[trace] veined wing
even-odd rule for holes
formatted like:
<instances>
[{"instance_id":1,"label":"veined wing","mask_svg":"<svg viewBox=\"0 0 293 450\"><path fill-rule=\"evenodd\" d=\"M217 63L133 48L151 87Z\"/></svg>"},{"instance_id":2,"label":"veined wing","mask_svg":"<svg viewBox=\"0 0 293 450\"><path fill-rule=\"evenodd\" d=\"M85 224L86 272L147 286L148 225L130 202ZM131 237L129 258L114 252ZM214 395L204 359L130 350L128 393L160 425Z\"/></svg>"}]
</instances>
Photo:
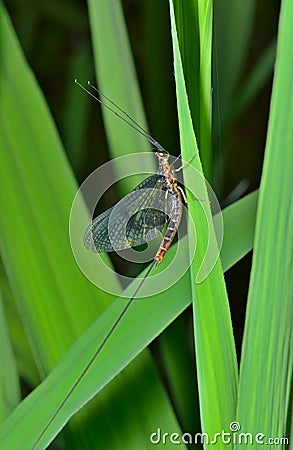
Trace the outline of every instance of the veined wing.
<instances>
[{"instance_id":1,"label":"veined wing","mask_svg":"<svg viewBox=\"0 0 293 450\"><path fill-rule=\"evenodd\" d=\"M149 177L142 181L138 186L115 205L94 219L87 229L84 236L84 246L94 252L108 252L121 250L147 242L155 238L163 229L168 219L168 211L170 208L170 199L166 192L165 182L164 178L156 174Z\"/></svg>"}]
</instances>

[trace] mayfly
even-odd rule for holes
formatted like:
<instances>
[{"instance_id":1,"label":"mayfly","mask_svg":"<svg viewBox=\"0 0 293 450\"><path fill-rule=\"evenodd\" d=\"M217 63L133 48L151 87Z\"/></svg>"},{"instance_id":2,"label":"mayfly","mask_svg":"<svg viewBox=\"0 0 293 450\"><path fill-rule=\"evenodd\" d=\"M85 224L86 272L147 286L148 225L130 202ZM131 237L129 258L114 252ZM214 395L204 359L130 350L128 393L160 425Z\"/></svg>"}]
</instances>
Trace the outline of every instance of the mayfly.
<instances>
[{"instance_id":1,"label":"mayfly","mask_svg":"<svg viewBox=\"0 0 293 450\"><path fill-rule=\"evenodd\" d=\"M89 86L98 93L98 97L75 80L78 85L92 97L119 118L146 138L156 149L155 155L158 159L158 173L148 177L115 206L105 211L94 219L85 232L84 237L84 244L86 248L94 252L109 252L137 246L143 242L147 242L149 237L165 230L161 243L147 271L129 300L126 304L86 366L83 370L34 443L32 449L34 449L92 365L135 298L154 266L161 263L177 232L181 220L182 210L182 197L186 201L184 192L177 183L176 174L182 167L175 169L173 164L169 163L169 153L128 114L89 82ZM121 232L121 214L130 217L122 234ZM109 233L109 222L113 212L111 231ZM103 98L111 104L116 110L100 99Z\"/></svg>"}]
</instances>

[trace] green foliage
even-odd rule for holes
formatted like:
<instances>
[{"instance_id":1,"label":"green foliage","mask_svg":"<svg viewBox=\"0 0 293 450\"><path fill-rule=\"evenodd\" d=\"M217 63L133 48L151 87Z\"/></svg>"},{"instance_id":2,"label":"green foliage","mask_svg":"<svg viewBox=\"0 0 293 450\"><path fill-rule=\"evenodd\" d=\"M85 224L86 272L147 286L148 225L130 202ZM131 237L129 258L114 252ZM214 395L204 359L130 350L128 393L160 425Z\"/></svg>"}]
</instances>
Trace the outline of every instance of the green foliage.
<instances>
[{"instance_id":1,"label":"green foliage","mask_svg":"<svg viewBox=\"0 0 293 450\"><path fill-rule=\"evenodd\" d=\"M293 19L293 2L284 1L281 10L276 62L263 172L259 195L254 246L254 253L248 299L248 305L240 377L238 417L244 431L248 431L254 434L265 433L265 441L269 437L292 437L292 385L293 351L292 326L293 310L292 295L293 291L292 264L293 234L292 181L293 162L292 155L293 138L292 134L293 112L293 95L292 91L293 65L287 60L293 37L292 23ZM289 448L284 443L274 442L269 448Z\"/></svg>"},{"instance_id":2,"label":"green foliage","mask_svg":"<svg viewBox=\"0 0 293 450\"><path fill-rule=\"evenodd\" d=\"M225 232L221 256L207 278L198 283L197 274L207 246L207 218L211 219L205 184L197 186L202 202L188 203L188 209L196 225L198 239L195 257L188 271L169 289L133 303L95 363L50 425L36 448L46 448L71 418L62 435L64 448L151 449L150 435L158 429L169 433L166 445L161 442L157 448L174 448L169 434L205 431L211 435L229 430L230 423L237 419L243 432L281 438L292 434L292 247L293 210L291 201L293 95L291 87L293 77L291 55L293 7L289 0L283 0L278 33L276 63L264 163L260 188L222 210ZM84 40L69 62L69 79L63 103L63 114L59 123L68 158L41 90L23 54L7 13L1 4L0 15L0 80L1 92L0 115L0 206L1 292L0 315L1 346L0 383L0 449L30 449L87 364L138 283L136 279L123 292L114 271L107 279L122 295L117 298L95 287L83 276L73 257L68 236L68 220L79 177L92 165L85 160L103 146L100 135L89 152L84 149L89 143L87 125L91 118L91 104L73 83L74 78L91 77L93 64L88 42ZM275 38L271 36L266 49L252 68L244 70L253 25L254 1L170 1L170 26L167 19L158 31L159 18L148 19L146 52L152 64L147 69L152 88L159 100L154 114L171 137L175 131L164 101L167 81L167 52L160 52L168 43L149 45L157 32L167 29L172 38L178 116L182 158L187 161L199 150L191 163L215 186L219 187L230 156L221 150L221 140L255 99L271 73L275 55ZM90 0L88 6L95 70L100 88L147 129L137 74L142 71L139 62L134 60L120 1L103 2ZM231 318L223 273L242 260L253 247L254 251L239 382ZM45 14L68 28L86 29L86 16L73 5L54 8L50 3L16 17L16 28L28 56L32 47L39 15ZM151 149L149 143L110 114L103 110L110 157ZM165 256L164 266L175 260L173 272L188 261L190 245L187 235L180 240L180 253L176 242ZM102 269L96 259L90 258L80 242L83 263L103 277ZM160 283L162 266L147 281L141 292ZM86 205L80 202L78 214L85 229L89 221ZM20 376L33 392L20 401ZM61 27L46 43L48 52L63 35ZM147 14L168 13L151 1L146 6ZM242 447L218 440L217 444L203 446L218 449ZM193 334L185 322L191 303L193 312ZM123 181L119 188L122 193L128 192L136 180ZM44 70L47 58L38 58L38 74ZM147 346L162 333L152 355ZM193 185L189 171L184 169L184 180ZM210 237L214 250L217 246L213 230ZM193 342L196 355L196 378L194 374ZM269 448L290 448L274 442ZM177 447L190 448L183 441ZM261 447L255 441L249 448Z\"/></svg>"},{"instance_id":3,"label":"green foliage","mask_svg":"<svg viewBox=\"0 0 293 450\"><path fill-rule=\"evenodd\" d=\"M204 212L200 204L190 202L189 210L196 226L197 237L196 256L191 263L191 281L194 322L194 333L201 418L203 429L212 437L218 430L223 429L233 420L236 406L237 380L237 364L230 315L221 263L219 259L206 279L198 283L197 278L199 272L207 250L208 242L213 246L215 254L218 246L215 236L208 233L207 225L211 219L211 213L207 208ZM177 37L175 18L172 7L172 2L170 2L175 74L177 90L178 108L182 155L185 160L192 158L192 151L198 147L194 135L185 87ZM201 35L202 41L206 40L211 43L211 21L209 25L210 34L205 28ZM198 186L199 192L203 193L200 198L208 203L208 198L205 192L204 178L202 179L203 187ZM191 164L201 171L199 159L194 158ZM188 170L184 176L188 187L193 180L188 178ZM223 448L227 445L219 443L219 448ZM187 198L192 202L192 197L187 193ZM212 403L213 409L209 408ZM211 110L211 106L207 108Z\"/></svg>"}]
</instances>

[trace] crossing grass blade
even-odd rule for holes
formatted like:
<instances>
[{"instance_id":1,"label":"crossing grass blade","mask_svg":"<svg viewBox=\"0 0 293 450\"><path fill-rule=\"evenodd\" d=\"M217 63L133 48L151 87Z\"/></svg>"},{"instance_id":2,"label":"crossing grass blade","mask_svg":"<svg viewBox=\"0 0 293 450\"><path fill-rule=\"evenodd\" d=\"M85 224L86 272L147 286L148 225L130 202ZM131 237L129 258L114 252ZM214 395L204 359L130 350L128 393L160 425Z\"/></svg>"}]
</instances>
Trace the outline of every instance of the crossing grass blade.
<instances>
[{"instance_id":1,"label":"crossing grass blade","mask_svg":"<svg viewBox=\"0 0 293 450\"><path fill-rule=\"evenodd\" d=\"M80 271L73 257L69 243L68 230L69 212L77 187L67 162L52 120L36 82L25 62L8 18L2 5L0 12L1 34L0 60L1 64L1 102L0 141L1 163L0 169L2 186L0 200L2 213L0 224L0 238L1 250L6 270L25 324L41 376L47 375L74 341L112 301L112 296L92 286ZM135 431L136 441L141 448L146 444L144 422L149 424L149 428L154 430L159 420L158 414L163 415L166 428L178 430L178 425L148 355L143 355L134 362L131 372L116 379L102 395L75 419L66 435L67 447L92 448L91 442L96 442L101 449L110 446L125 448L127 436L133 436L131 426ZM35 432L24 441L18 440L17 435L22 436L22 416L10 437L6 435L1 442L5 448L28 448L38 436ZM43 391L43 401L51 405L48 412L55 410L59 404L52 402L52 391L59 390L59 400L68 393L51 384L51 393ZM144 371L153 373L151 386L146 379L141 385L133 383L134 373ZM38 422L38 433L47 423L40 421L42 406L35 405L31 424ZM144 388L147 396L151 388L150 398L156 399L149 410L140 394ZM116 421L115 411L122 409L129 420L128 426L120 420ZM86 229L89 219L85 205L81 205L79 213ZM113 429L121 428L124 438L117 442ZM125 397L117 395L114 405L111 399L121 390L127 398L127 409L125 405ZM113 275L108 281L117 286L117 280ZM144 412L138 421L137 413L140 409ZM12 438L13 443L3 443ZM145 360L150 366L145 369ZM53 429L54 436L58 428ZM68 374L62 374L66 379Z\"/></svg>"},{"instance_id":2,"label":"crossing grass blade","mask_svg":"<svg viewBox=\"0 0 293 450\"><path fill-rule=\"evenodd\" d=\"M97 342L113 323L125 300L118 298L110 308L106 309L112 299L89 284L80 274L71 255L67 235L68 213L76 187L51 120L36 85L21 55L6 15L1 7L1 37L0 58L1 106L0 137L2 194L0 198L1 210L9 213L0 222L0 243L10 281L25 319L31 330L29 339L39 345L37 361L42 375L47 374L67 348L103 309L107 310L72 347L49 376L11 415L0 429L0 441L2 448L28 448L33 443L97 348ZM176 419L148 353L141 351L189 305L191 296L189 271L177 284L168 291L141 302L136 302L130 315L126 317L113 337L113 341L57 419L43 441L47 445L75 412L101 390L95 401L82 410L78 421L71 423L71 431L66 433L66 446L71 450L93 448L93 442L100 448L154 448L148 439L158 424L167 431L180 432ZM203 424L210 426L211 417L205 405L212 404L216 431L221 424L228 425L235 402L235 360L229 315L221 275L217 267L211 279L215 286L205 285L199 289L198 302L205 301L206 310L199 309L195 324L197 330L196 341L199 352L199 377ZM224 269L230 267L252 248L252 241L257 194L253 194L224 211L225 229L230 239L225 239L222 257ZM180 57L176 46L178 99L183 103L179 106L181 131L191 143L190 150L195 144L184 89L184 81L180 70ZM207 374L204 357L219 336L213 350L224 354L223 360L210 358ZM178 262L179 266L186 256L188 250L186 237ZM217 392L225 397L223 411L219 411ZM94 28L98 12L93 1L91 19ZM166 264L174 258L176 250L176 245L167 254ZM210 398L203 386L203 379L211 382ZM109 69L102 77L105 83L113 79ZM117 125L117 119L109 127L114 135ZM80 213L88 224L86 209L82 208ZM132 110L130 105L129 112L142 122L138 113ZM211 378L218 363L217 380ZM116 32L119 27L114 31L118 40L125 37ZM209 336L211 327L216 330L215 336ZM119 70L121 76L126 72L122 64ZM51 335L56 333L56 343L52 342ZM128 295L133 294L133 284L128 291ZM211 33L207 27L207 43ZM183 142L184 156L188 153ZM215 293L220 296L212 303ZM231 382L233 393L227 389ZM116 99L124 107L124 100ZM193 296L198 287L193 285ZM173 18L173 36L176 31ZM61 342L66 342L63 348L59 348ZM119 6L114 11L122 11Z\"/></svg>"},{"instance_id":3,"label":"crossing grass blade","mask_svg":"<svg viewBox=\"0 0 293 450\"><path fill-rule=\"evenodd\" d=\"M268 442L268 438L290 438L292 431L292 418L293 320L293 280L292 276L293 220L292 185L293 161L292 153L293 143L292 127L293 119L293 94L292 90L293 68L291 58L293 7L292 1L283 0L279 24L276 62L264 163L259 197L252 269L249 292L246 324L241 363L238 414L238 418L242 431L251 433L254 438L257 433L265 433L264 442ZM276 441L269 446L276 449L288 448L285 442ZM260 448L255 442L249 448Z\"/></svg>"},{"instance_id":4,"label":"crossing grass blade","mask_svg":"<svg viewBox=\"0 0 293 450\"><path fill-rule=\"evenodd\" d=\"M75 174L79 174L81 168L84 161L84 156L87 144L86 139L87 126L89 117L92 109L90 109L91 103L89 97L84 95L77 95L76 84L70 79L65 97L65 103L64 108L66 111L62 125L62 134L65 148L67 152L69 160ZM93 69L92 65L91 54L87 45L84 44L78 51L72 60L69 72L71 77L78 73L79 79L92 78Z\"/></svg>"},{"instance_id":5,"label":"crossing grass blade","mask_svg":"<svg viewBox=\"0 0 293 450\"><path fill-rule=\"evenodd\" d=\"M143 128L147 128L134 62L132 56L121 4L119 0L113 0L109 2L97 2L93 0L88 0L95 66L98 84L101 91L112 99L138 122ZM110 112L103 108L103 114L109 147L110 154L112 158L134 153L152 150L148 141L136 132L131 130ZM138 177L133 177L121 183L121 194L126 194L142 179ZM136 166L137 173L141 172L141 167ZM119 163L115 170L119 176ZM155 159L152 168L156 171Z\"/></svg>"},{"instance_id":6,"label":"crossing grass blade","mask_svg":"<svg viewBox=\"0 0 293 450\"><path fill-rule=\"evenodd\" d=\"M191 280L194 316L194 331L201 418L203 431L211 436L220 430L225 429L235 416L237 395L237 363L228 302L221 265L219 259L209 276L198 284L196 280L200 265L203 260L207 241L207 231L206 220L201 207L198 203L189 203L188 208L197 230L197 240L196 255L191 266ZM197 150L197 145L192 125L186 92L179 48L172 0L170 6L176 86L182 155L184 160L189 160ZM192 165L202 171L198 158L193 158ZM188 186L192 186L192 178L188 179L188 172L183 173ZM206 200L205 186L202 186L200 198ZM212 245L217 246L212 230L209 238L214 240ZM228 448L224 444L219 442L216 448Z\"/></svg>"},{"instance_id":7,"label":"crossing grass blade","mask_svg":"<svg viewBox=\"0 0 293 450\"><path fill-rule=\"evenodd\" d=\"M0 338L1 344L0 357L1 361L5 361L5 364L1 364L0 371L0 424L10 414L20 401L20 388L17 370L16 362L14 357L7 326L0 291Z\"/></svg>"},{"instance_id":8,"label":"crossing grass blade","mask_svg":"<svg viewBox=\"0 0 293 450\"><path fill-rule=\"evenodd\" d=\"M179 282L166 291L159 294L152 298L135 302L124 318L99 360L93 367L86 380L80 385L60 416L56 417L43 442L49 444L53 438L75 412L91 399L100 389L107 390L107 384L128 364L165 328L189 305L191 300L190 275L189 270ZM97 344L113 323L113 317L117 317L126 299L118 298L93 325L81 337L67 353L54 370L33 393L26 398L0 428L0 441L7 448L26 448L32 443L55 410L55 405L60 403L72 384L86 364L90 356L95 352ZM245 208L249 202L236 202L233 214L230 209L224 210L223 214L226 230L233 235L243 235L243 240L239 248L240 258L252 248L251 232L246 234L247 228L243 228L233 218L234 214L244 217L251 210L251 220L248 226L249 230L253 230L254 224L253 220L257 204L254 195L253 208ZM140 373L136 368L131 369L132 383L138 383L140 388L144 385L143 373L152 374L153 370L148 359L142 364ZM153 374L147 384L151 389L151 398L155 399L161 391ZM178 256L178 264L183 264L188 252L188 246L187 237L183 237L181 252ZM175 244L166 254L166 264L173 260L177 251ZM229 252L226 247L222 250L228 255L233 253L233 263L236 259L237 242L233 242L234 252ZM168 428L166 416L160 413L159 423ZM133 282L124 294L133 292L136 282ZM148 417L147 411L154 410L151 406L143 404L146 411L144 418ZM105 412L104 407L96 417L102 421L102 416ZM133 416L132 427L134 423L134 412L131 407L128 418ZM146 423L150 423L144 430L151 430L152 424L148 419ZM229 257L226 263L230 266ZM147 355L143 351L143 359ZM124 392L121 387L118 392ZM17 428L18 433L12 433ZM154 402L154 407L159 405ZM147 392L145 386L143 392Z\"/></svg>"},{"instance_id":9,"label":"crossing grass blade","mask_svg":"<svg viewBox=\"0 0 293 450\"><path fill-rule=\"evenodd\" d=\"M193 349L190 344L190 334L191 330L186 325L186 317L180 317L161 335L159 340L160 358L164 367L164 375L167 380L174 404L183 429L200 429L197 392L194 391L194 384L196 384L196 377L193 360L191 356ZM233 266L252 249L252 245L254 236L254 226L257 208L258 190L236 202L223 210L223 217L225 234L221 251L221 259L223 267L226 271ZM217 223L217 217L213 218Z\"/></svg>"},{"instance_id":10,"label":"crossing grass blade","mask_svg":"<svg viewBox=\"0 0 293 450\"><path fill-rule=\"evenodd\" d=\"M27 381L28 385L35 386L40 383L40 376L36 366L34 358L25 331L21 325L21 318L17 306L16 301L10 286L2 263L0 263L0 282L5 318L17 367L19 377Z\"/></svg>"}]
</instances>

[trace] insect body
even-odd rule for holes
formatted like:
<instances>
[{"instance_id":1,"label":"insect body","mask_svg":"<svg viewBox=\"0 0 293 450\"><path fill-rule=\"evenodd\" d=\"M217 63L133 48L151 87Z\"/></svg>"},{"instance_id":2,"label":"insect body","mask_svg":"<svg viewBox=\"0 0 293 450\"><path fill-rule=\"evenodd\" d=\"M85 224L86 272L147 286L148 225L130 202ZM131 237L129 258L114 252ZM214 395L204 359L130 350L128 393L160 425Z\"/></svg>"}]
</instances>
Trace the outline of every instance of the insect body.
<instances>
[{"instance_id":1,"label":"insect body","mask_svg":"<svg viewBox=\"0 0 293 450\"><path fill-rule=\"evenodd\" d=\"M154 259L159 263L163 260L164 256L168 249L177 231L178 227L180 223L182 212L182 202L181 195L174 172L173 167L168 162L169 156L167 152L162 151L158 151L156 154L159 160L159 165L158 174L164 177L167 190L171 197L171 203L170 220L162 242L156 254Z\"/></svg>"},{"instance_id":2,"label":"insect body","mask_svg":"<svg viewBox=\"0 0 293 450\"><path fill-rule=\"evenodd\" d=\"M153 238L155 233L165 230L162 241L151 264L135 290L132 296L126 303L108 331L85 367L36 439L31 449L34 450L56 417L60 412L91 367L135 298L155 264L161 263L176 234L180 223L182 211L182 195L185 200L184 193L178 185L175 174L179 169L175 169L169 161L169 153L132 118L109 98L102 94L93 86L89 82L89 85L115 107L115 110L75 80L78 85L96 100L101 103L118 117L146 138L157 149L156 154L158 161L158 173L147 178L117 204L94 219L87 229L84 236L84 246L93 252L110 252L136 246Z\"/></svg>"},{"instance_id":3,"label":"insect body","mask_svg":"<svg viewBox=\"0 0 293 450\"><path fill-rule=\"evenodd\" d=\"M161 262L173 239L180 223L182 211L182 202L180 188L177 184L174 168L169 162L169 155L166 150L161 149L156 152L159 165L157 174L147 178L115 206L109 209L94 219L87 229L84 236L84 243L85 247L94 252L108 252L121 250L138 245L153 237L154 231L161 232L167 223L167 228L160 246L154 258L157 264Z\"/></svg>"}]
</instances>

